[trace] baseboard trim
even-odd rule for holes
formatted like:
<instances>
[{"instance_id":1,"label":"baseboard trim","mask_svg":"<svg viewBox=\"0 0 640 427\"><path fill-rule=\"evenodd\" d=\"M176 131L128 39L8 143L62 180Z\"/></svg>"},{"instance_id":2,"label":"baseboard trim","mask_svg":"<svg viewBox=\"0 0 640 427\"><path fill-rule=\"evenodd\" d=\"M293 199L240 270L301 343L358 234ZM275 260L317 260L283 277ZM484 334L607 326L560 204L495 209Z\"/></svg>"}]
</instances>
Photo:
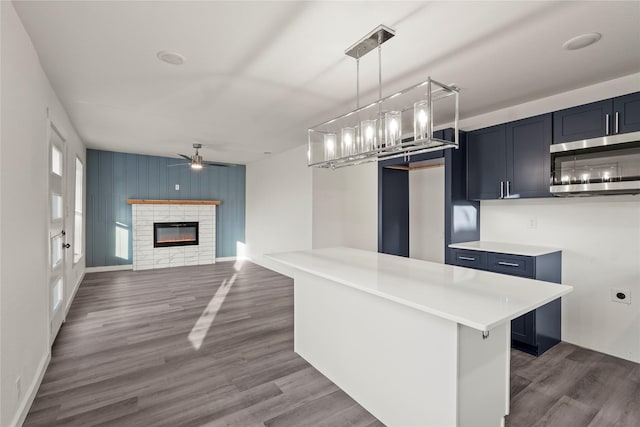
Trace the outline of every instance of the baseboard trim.
<instances>
[{"instance_id":1,"label":"baseboard trim","mask_svg":"<svg viewBox=\"0 0 640 427\"><path fill-rule=\"evenodd\" d=\"M106 272L113 271L132 270L134 265L130 264L125 264L123 265L105 266L91 267L87 267L85 271L87 273Z\"/></svg>"},{"instance_id":2,"label":"baseboard trim","mask_svg":"<svg viewBox=\"0 0 640 427\"><path fill-rule=\"evenodd\" d=\"M70 308L75 298L81 284L84 278L86 272L86 268L82 273L80 277L77 281L75 285L68 303L65 312L65 322Z\"/></svg>"},{"instance_id":3,"label":"baseboard trim","mask_svg":"<svg viewBox=\"0 0 640 427\"><path fill-rule=\"evenodd\" d=\"M50 347L39 364L37 374L29 388L28 393L26 393L21 404L10 425L12 427L18 427L22 426L32 405L45 373L51 358Z\"/></svg>"},{"instance_id":4,"label":"baseboard trim","mask_svg":"<svg viewBox=\"0 0 640 427\"><path fill-rule=\"evenodd\" d=\"M236 256L232 256L228 257L220 257L216 258L216 262L233 261L237 260L236 259Z\"/></svg>"}]
</instances>

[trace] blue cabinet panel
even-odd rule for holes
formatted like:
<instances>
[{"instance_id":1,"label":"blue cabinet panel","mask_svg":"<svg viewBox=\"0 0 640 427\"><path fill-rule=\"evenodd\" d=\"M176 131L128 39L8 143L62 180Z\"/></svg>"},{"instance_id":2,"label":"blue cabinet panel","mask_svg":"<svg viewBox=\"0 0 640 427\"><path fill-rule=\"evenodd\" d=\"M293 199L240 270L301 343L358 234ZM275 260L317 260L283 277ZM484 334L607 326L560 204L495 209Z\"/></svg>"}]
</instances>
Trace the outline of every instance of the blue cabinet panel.
<instances>
[{"instance_id":1,"label":"blue cabinet panel","mask_svg":"<svg viewBox=\"0 0 640 427\"><path fill-rule=\"evenodd\" d=\"M552 113L546 114L512 122L506 124L507 176L505 187L505 198L513 198L550 197L550 160L549 149L552 139Z\"/></svg>"},{"instance_id":2,"label":"blue cabinet panel","mask_svg":"<svg viewBox=\"0 0 640 427\"><path fill-rule=\"evenodd\" d=\"M487 268L491 271L506 274L534 278L534 258L526 256L514 255L509 254L487 253Z\"/></svg>"},{"instance_id":3,"label":"blue cabinet panel","mask_svg":"<svg viewBox=\"0 0 640 427\"><path fill-rule=\"evenodd\" d=\"M379 171L381 175L380 191L379 195L381 205L379 243L379 252L394 255L409 257L409 174L408 170L391 169L380 166Z\"/></svg>"},{"instance_id":4,"label":"blue cabinet panel","mask_svg":"<svg viewBox=\"0 0 640 427\"><path fill-rule=\"evenodd\" d=\"M87 267L126 264L133 262L131 206L125 204L127 199L172 199L221 200L222 204L217 207L217 224L216 257L236 256L236 243L245 241L245 213L246 197L245 193L246 169L244 165L228 167L206 167L200 171L193 171L186 165L170 167L168 165L185 162L177 159L93 150L87 150L87 184L86 263ZM179 190L175 190L176 183L180 185Z\"/></svg>"},{"instance_id":5,"label":"blue cabinet panel","mask_svg":"<svg viewBox=\"0 0 640 427\"><path fill-rule=\"evenodd\" d=\"M611 134L613 104L611 99L595 102L554 112L553 115L553 143L560 143L592 138L599 137Z\"/></svg>"},{"instance_id":6,"label":"blue cabinet panel","mask_svg":"<svg viewBox=\"0 0 640 427\"><path fill-rule=\"evenodd\" d=\"M505 124L469 132L468 136L467 155L467 192L469 200L500 199L504 193L504 183L506 179L506 169L507 157Z\"/></svg>"},{"instance_id":7,"label":"blue cabinet panel","mask_svg":"<svg viewBox=\"0 0 640 427\"><path fill-rule=\"evenodd\" d=\"M487 263L487 253L480 251L474 251L458 249L452 249L452 264L464 267L467 267L477 269L486 269Z\"/></svg>"},{"instance_id":8,"label":"blue cabinet panel","mask_svg":"<svg viewBox=\"0 0 640 427\"><path fill-rule=\"evenodd\" d=\"M640 131L640 92L634 93L614 98L614 133L624 133Z\"/></svg>"}]
</instances>

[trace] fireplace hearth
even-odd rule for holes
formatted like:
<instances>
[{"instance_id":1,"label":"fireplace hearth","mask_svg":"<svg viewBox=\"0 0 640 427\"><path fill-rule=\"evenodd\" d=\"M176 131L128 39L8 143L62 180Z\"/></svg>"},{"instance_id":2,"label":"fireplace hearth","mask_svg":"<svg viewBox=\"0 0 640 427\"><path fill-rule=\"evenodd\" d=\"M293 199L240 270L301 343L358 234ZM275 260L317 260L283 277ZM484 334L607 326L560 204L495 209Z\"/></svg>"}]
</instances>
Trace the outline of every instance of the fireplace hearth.
<instances>
[{"instance_id":1,"label":"fireplace hearth","mask_svg":"<svg viewBox=\"0 0 640 427\"><path fill-rule=\"evenodd\" d=\"M158 222L154 224L154 238L153 242L154 248L165 247L182 246L199 245L199 222Z\"/></svg>"}]
</instances>

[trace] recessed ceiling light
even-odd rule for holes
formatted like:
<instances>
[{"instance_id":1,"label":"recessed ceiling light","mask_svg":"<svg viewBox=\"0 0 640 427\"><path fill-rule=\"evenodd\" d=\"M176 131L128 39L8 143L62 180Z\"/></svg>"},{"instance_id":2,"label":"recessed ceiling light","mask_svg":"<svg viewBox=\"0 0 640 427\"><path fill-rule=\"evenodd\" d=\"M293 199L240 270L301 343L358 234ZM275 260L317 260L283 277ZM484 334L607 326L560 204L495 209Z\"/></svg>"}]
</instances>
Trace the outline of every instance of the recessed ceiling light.
<instances>
[{"instance_id":1,"label":"recessed ceiling light","mask_svg":"<svg viewBox=\"0 0 640 427\"><path fill-rule=\"evenodd\" d=\"M568 40L562 45L563 49L568 50L576 50L581 49L597 42L602 38L602 34L595 32L580 35L572 38Z\"/></svg>"},{"instance_id":2,"label":"recessed ceiling light","mask_svg":"<svg viewBox=\"0 0 640 427\"><path fill-rule=\"evenodd\" d=\"M164 62L174 65L182 65L185 61L185 57L177 52L167 51L159 51L157 54L158 59Z\"/></svg>"}]
</instances>

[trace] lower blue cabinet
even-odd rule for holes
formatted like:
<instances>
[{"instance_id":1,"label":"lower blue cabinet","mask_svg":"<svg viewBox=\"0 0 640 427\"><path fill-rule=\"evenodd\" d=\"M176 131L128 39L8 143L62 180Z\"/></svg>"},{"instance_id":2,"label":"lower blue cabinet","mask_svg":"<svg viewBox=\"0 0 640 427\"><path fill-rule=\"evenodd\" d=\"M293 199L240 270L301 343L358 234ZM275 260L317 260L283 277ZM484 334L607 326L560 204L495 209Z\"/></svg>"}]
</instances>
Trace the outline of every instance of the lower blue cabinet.
<instances>
[{"instance_id":1,"label":"lower blue cabinet","mask_svg":"<svg viewBox=\"0 0 640 427\"><path fill-rule=\"evenodd\" d=\"M561 251L535 256L529 256L462 249L453 249L452 264L459 266L505 274L557 283L561 283ZM511 321L511 343L513 348L538 356L542 354L561 341L561 302L559 298L542 306Z\"/></svg>"}]
</instances>

